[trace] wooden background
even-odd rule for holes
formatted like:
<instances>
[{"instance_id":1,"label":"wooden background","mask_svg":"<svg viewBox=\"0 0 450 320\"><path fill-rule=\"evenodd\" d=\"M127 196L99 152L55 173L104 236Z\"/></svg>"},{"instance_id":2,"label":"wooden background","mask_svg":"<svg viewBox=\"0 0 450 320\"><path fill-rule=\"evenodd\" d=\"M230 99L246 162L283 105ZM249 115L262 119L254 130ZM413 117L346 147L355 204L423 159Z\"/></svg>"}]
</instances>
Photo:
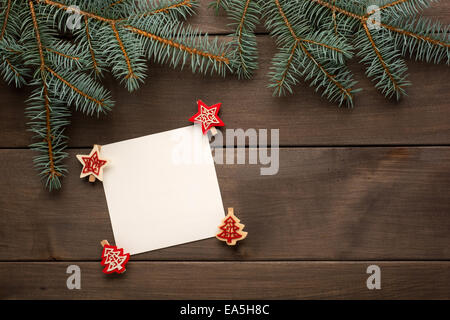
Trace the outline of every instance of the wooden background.
<instances>
[{"instance_id":1,"label":"wooden background","mask_svg":"<svg viewBox=\"0 0 450 320\"><path fill-rule=\"evenodd\" d=\"M273 99L271 90L266 88L268 67L275 50L274 42L261 25L258 35L260 69L252 81L239 81L234 78L205 77L157 65L151 65L147 82L138 92L131 94L112 81L106 81L117 103L113 112L98 119L73 111L72 123L68 130L70 141L69 175L65 178L62 191L49 193L43 189L32 165L33 152L27 148L31 135L27 131L24 103L29 91L14 89L0 83L0 218L0 299L93 299L104 298L143 299L254 299L343 298L364 299L381 298L450 299L450 69L445 66L408 61L412 86L407 97L399 103L386 100L365 77L363 68L355 61L351 66L365 91L357 96L355 109L340 109L324 100L305 84L298 85L294 96ZM222 117L229 128L255 128L280 129L280 172L274 176L260 176L258 165L216 165L225 208L232 205L249 233L248 239L231 249L214 238L134 256L125 275L118 277L108 277L101 273L99 240L114 239L101 183L92 185L78 178L80 167L74 155L88 150L93 143L103 144L172 129L188 125L187 119L194 111L198 97L208 103L223 102ZM206 32L223 36L229 31L225 17L215 17L204 0L198 12L190 21ZM382 272L382 290L366 289L366 267L372 264L380 265ZM82 290L66 289L66 267L72 264L80 265L82 273ZM426 11L426 15L450 24L450 2L442 1Z\"/></svg>"}]
</instances>

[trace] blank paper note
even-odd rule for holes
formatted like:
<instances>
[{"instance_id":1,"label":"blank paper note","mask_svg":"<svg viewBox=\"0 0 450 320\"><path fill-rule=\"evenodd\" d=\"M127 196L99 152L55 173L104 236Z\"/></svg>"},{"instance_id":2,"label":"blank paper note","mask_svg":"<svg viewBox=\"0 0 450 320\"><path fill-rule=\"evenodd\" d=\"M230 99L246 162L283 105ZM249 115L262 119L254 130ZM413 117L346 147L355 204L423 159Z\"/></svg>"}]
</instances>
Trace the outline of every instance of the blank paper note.
<instances>
[{"instance_id":1,"label":"blank paper note","mask_svg":"<svg viewBox=\"0 0 450 320\"><path fill-rule=\"evenodd\" d=\"M112 225L116 245L131 254L135 254L199 240L215 236L219 224L224 217L223 205L208 137L202 134L200 125L195 125L102 146L101 152L102 157L110 161L109 166L104 172L103 184Z\"/></svg>"}]
</instances>

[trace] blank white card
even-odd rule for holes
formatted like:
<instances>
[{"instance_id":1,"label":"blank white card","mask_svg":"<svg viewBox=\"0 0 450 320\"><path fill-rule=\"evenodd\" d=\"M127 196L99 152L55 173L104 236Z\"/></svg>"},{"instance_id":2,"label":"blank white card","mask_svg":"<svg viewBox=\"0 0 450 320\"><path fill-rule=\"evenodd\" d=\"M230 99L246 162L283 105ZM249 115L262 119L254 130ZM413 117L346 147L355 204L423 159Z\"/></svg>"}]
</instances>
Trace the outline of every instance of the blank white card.
<instances>
[{"instance_id":1,"label":"blank white card","mask_svg":"<svg viewBox=\"0 0 450 320\"><path fill-rule=\"evenodd\" d=\"M103 183L116 245L131 254L135 254L208 238L214 237L224 216L223 205L208 137L202 134L200 125L186 127L102 146L101 155L110 162L104 171L104 179Z\"/></svg>"}]
</instances>

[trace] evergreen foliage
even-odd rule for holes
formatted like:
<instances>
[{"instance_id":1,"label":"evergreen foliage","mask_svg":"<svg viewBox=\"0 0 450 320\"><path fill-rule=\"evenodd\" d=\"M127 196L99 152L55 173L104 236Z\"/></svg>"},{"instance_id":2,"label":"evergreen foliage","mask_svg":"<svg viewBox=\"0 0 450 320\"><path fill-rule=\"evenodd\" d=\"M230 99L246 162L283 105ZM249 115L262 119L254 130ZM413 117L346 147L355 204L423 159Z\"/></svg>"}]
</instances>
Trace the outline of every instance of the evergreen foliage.
<instances>
[{"instance_id":1,"label":"evergreen foliage","mask_svg":"<svg viewBox=\"0 0 450 320\"><path fill-rule=\"evenodd\" d=\"M366 74L386 97L401 98L409 84L405 57L432 63L450 63L449 44L449 27L420 16L421 11L436 0L216 0L211 5L226 11L234 31L230 41L220 42L185 24L184 20L193 14L197 3L193 0L0 0L0 74L7 83L17 86L29 85L33 87L26 111L35 140L31 147L40 153L35 158L35 164L48 189L58 189L61 185L60 179L67 171L65 165L67 138L64 134L72 108L91 115L97 115L109 111L114 105L109 91L99 82L108 71L130 91L137 90L146 78L147 60L182 68L189 65L193 72L214 73L224 76L228 73L236 73L239 78L250 78L257 68L258 52L255 31L258 24L263 20L267 29L277 40L278 51L272 62L269 87L273 88L275 96L293 92L293 88L302 78L329 100L340 105L353 106L356 82L346 64L355 55L366 67Z\"/></svg>"},{"instance_id":2,"label":"evergreen foliage","mask_svg":"<svg viewBox=\"0 0 450 320\"><path fill-rule=\"evenodd\" d=\"M275 96L293 92L292 88L302 78L307 81L330 100L342 105L353 106L353 95L360 89L355 89L356 84L351 73L346 66L346 62L355 54L366 67L366 74L386 97L394 96L399 100L406 92L406 88L410 83L407 78L407 68L404 57L435 63L450 63L449 44L449 27L419 16L421 12L436 0L248 0L216 0L211 4L217 9L221 8L225 10L232 21L235 30L232 51L238 58L233 60L234 66L241 76L250 77L256 66L257 54L254 30L259 21L265 20L265 26L272 36L277 38L278 52L273 59L270 75L271 81L269 87L273 87Z\"/></svg>"},{"instance_id":3,"label":"evergreen foliage","mask_svg":"<svg viewBox=\"0 0 450 320\"><path fill-rule=\"evenodd\" d=\"M30 147L40 153L33 160L48 189L58 189L61 185L60 179L67 171L63 161L66 157L67 138L63 133L69 121L71 107L87 114L99 114L109 111L114 104L108 91L99 81L107 70L130 91L137 90L146 77L147 59L162 63L166 62L175 67L189 64L194 72L226 74L231 68L231 57L228 53L228 45L206 37L200 37L200 32L184 25L183 20L192 15L197 4L194 0L154 0L144 1L122 0L0 0L0 73L7 83L21 86L26 84L34 87L26 111L29 121L30 129L34 134L36 142Z\"/></svg>"}]
</instances>

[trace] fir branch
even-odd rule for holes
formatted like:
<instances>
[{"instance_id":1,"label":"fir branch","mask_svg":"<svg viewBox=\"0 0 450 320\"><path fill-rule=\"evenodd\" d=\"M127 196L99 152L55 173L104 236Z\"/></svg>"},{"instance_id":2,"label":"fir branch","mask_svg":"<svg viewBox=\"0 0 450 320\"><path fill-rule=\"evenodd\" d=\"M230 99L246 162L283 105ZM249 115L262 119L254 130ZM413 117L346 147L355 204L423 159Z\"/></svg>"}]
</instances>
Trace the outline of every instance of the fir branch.
<instances>
[{"instance_id":1,"label":"fir branch","mask_svg":"<svg viewBox=\"0 0 450 320\"><path fill-rule=\"evenodd\" d=\"M276 67L271 68L275 70L272 74L273 82L274 84L270 86L275 88L274 95L280 96L285 94L285 89L292 93L292 86L298 82L297 78L295 75L296 71L293 63L296 51L300 42L297 39L294 43L291 49L288 50L289 54L287 58L283 52L281 52L275 57L273 61L275 66L278 65L282 72L277 72Z\"/></svg>"},{"instance_id":2,"label":"fir branch","mask_svg":"<svg viewBox=\"0 0 450 320\"><path fill-rule=\"evenodd\" d=\"M299 42L306 42L314 44L340 53L343 53L343 50L339 48L323 43L316 41L307 39L303 39L296 34L294 30L292 25L287 18L286 15L283 10L279 1L280 0L274 0L279 12L279 13L283 20L286 26L294 39Z\"/></svg>"},{"instance_id":3,"label":"fir branch","mask_svg":"<svg viewBox=\"0 0 450 320\"><path fill-rule=\"evenodd\" d=\"M223 63L227 65L230 64L230 60L226 56L226 52L224 51L219 55L210 53L184 44L180 42L175 41L167 37L162 37L152 33L140 29L129 25L124 25L124 28L129 30L131 32L142 36L155 41L166 46L168 46L190 54L192 56L198 56L211 59L220 63Z\"/></svg>"},{"instance_id":4,"label":"fir branch","mask_svg":"<svg viewBox=\"0 0 450 320\"><path fill-rule=\"evenodd\" d=\"M103 9L108 8L112 8L117 5L121 4L125 1L123 0L120 0L116 1L112 3Z\"/></svg>"},{"instance_id":5,"label":"fir branch","mask_svg":"<svg viewBox=\"0 0 450 320\"><path fill-rule=\"evenodd\" d=\"M388 0L390 1L382 0L377 0L381 2L381 4L378 8L371 11L366 14L365 17L368 17L379 11L379 12L383 12L386 14L392 14L398 17L403 16L403 17L407 16L411 16L417 13L423 9L428 8L430 3L437 0L394 0L396 1Z\"/></svg>"},{"instance_id":6,"label":"fir branch","mask_svg":"<svg viewBox=\"0 0 450 320\"><path fill-rule=\"evenodd\" d=\"M367 16L369 16L377 12L377 11L381 11L388 8L396 6L400 4L401 4L411 1L409 0L396 0L396 1L388 3L378 8L373 10L366 15Z\"/></svg>"},{"instance_id":7,"label":"fir branch","mask_svg":"<svg viewBox=\"0 0 450 320\"><path fill-rule=\"evenodd\" d=\"M10 61L6 58L4 59L8 66L11 70L18 78L21 77L20 73L14 68Z\"/></svg>"},{"instance_id":8,"label":"fir branch","mask_svg":"<svg viewBox=\"0 0 450 320\"><path fill-rule=\"evenodd\" d=\"M336 14L336 10L333 9L332 12L333 25L333 29L336 35L337 33L338 35L337 19ZM334 5L336 0L332 0L332 4Z\"/></svg>"},{"instance_id":9,"label":"fir branch","mask_svg":"<svg viewBox=\"0 0 450 320\"><path fill-rule=\"evenodd\" d=\"M254 34L255 29L261 15L261 6L259 6L259 1L253 0L228 0L225 8L233 22L230 26L236 30L233 35L234 40L230 45L232 52L229 53L235 56L233 59L236 62L234 68L239 78L250 78L258 66L257 61L257 46L256 37Z\"/></svg>"},{"instance_id":10,"label":"fir branch","mask_svg":"<svg viewBox=\"0 0 450 320\"><path fill-rule=\"evenodd\" d=\"M364 30L379 61L386 73L389 77L393 84L396 90L400 89L397 83L393 77L382 56L375 43L367 26L367 24L363 24Z\"/></svg>"},{"instance_id":11,"label":"fir branch","mask_svg":"<svg viewBox=\"0 0 450 320\"><path fill-rule=\"evenodd\" d=\"M299 45L304 53L305 53L308 57L322 72L342 93L343 95L341 100L341 104L343 100L348 100L349 106L352 106L352 102L351 102L353 97L351 93L352 88L345 88L343 84L340 81L336 80L336 75L334 75L327 71L326 66L321 64L320 62L316 60L312 54L308 51L302 41L299 41Z\"/></svg>"},{"instance_id":12,"label":"fir branch","mask_svg":"<svg viewBox=\"0 0 450 320\"><path fill-rule=\"evenodd\" d=\"M55 98L50 98L50 94L45 83L40 83L41 87L34 90L28 102L29 106L26 113L30 119L29 125L31 126L31 131L35 133L35 137L38 141L30 145L32 149L41 153L33 158L36 167L40 172L40 176L45 180L45 184L49 190L58 189L61 187L60 178L68 171L63 163L68 154L64 150L66 145L67 137L63 136L64 128L70 123L67 119L70 115L64 102L60 101ZM40 85L36 81L33 85ZM49 126L50 122L53 125Z\"/></svg>"},{"instance_id":13,"label":"fir branch","mask_svg":"<svg viewBox=\"0 0 450 320\"><path fill-rule=\"evenodd\" d=\"M450 63L449 27L422 17L417 14L435 0L358 0L215 0L213 6L224 8L233 23L232 42L219 42L217 37L211 40L198 30L180 23L194 12L197 2L193 0L149 0L139 2L132 0L14 0L0 0L0 73L8 84L14 83L18 86L26 83L35 87L28 102L26 113L30 119L29 124L37 139L30 147L40 152L34 160L49 189L60 188L60 178L66 171L63 161L66 155L67 138L63 134L70 115L69 106L89 114L99 114L110 109L113 104L109 93L96 79L107 69L131 91L137 88L146 76L147 64L145 58L175 67L189 65L193 72L215 72L223 76L230 71L241 77L249 77L257 67L257 56L255 28L264 12L266 27L277 40L278 52L273 59L269 74L274 94L292 93L294 85L302 79L318 90L331 101L352 106L355 83L346 63L355 52L366 66L366 74L375 82L375 86L387 96L402 96L408 84L406 64L402 57L408 55L418 60L437 63L442 62ZM82 28L70 31L68 9L74 5L80 7ZM379 7L367 13L367 6L375 3ZM381 14L382 22L374 21L376 12ZM66 36L70 33L74 36L68 41Z\"/></svg>"},{"instance_id":14,"label":"fir branch","mask_svg":"<svg viewBox=\"0 0 450 320\"><path fill-rule=\"evenodd\" d=\"M449 47L450 31L448 25L445 29L439 22L433 22L428 19L420 18L414 19L404 19L389 20L389 25L381 24L385 29L390 31L395 43L396 48L401 51L403 56L409 55L417 60L422 60L428 62L439 63L443 62L450 65L450 52Z\"/></svg>"},{"instance_id":15,"label":"fir branch","mask_svg":"<svg viewBox=\"0 0 450 320\"><path fill-rule=\"evenodd\" d=\"M63 53L47 47L45 48L48 52L53 53L64 58L71 60L79 61L81 57L71 56Z\"/></svg>"},{"instance_id":16,"label":"fir branch","mask_svg":"<svg viewBox=\"0 0 450 320\"><path fill-rule=\"evenodd\" d=\"M32 0L28 0L29 5L32 19L33 23L36 40L39 53L40 63L40 67L42 80L44 80L45 79L44 74L45 66L46 68L43 50L43 46L41 40L41 36L39 30L38 22L37 21L36 14Z\"/></svg>"},{"instance_id":17,"label":"fir branch","mask_svg":"<svg viewBox=\"0 0 450 320\"><path fill-rule=\"evenodd\" d=\"M66 79L55 71L48 67L46 67L46 70L63 84L70 89L70 94L72 94L72 91L80 96L86 100L85 104L79 101L75 104L81 109L89 113L93 113L96 111L97 114L106 110L110 109L112 103L107 100L109 98L96 98L94 94L87 93L89 91L98 91L97 87L92 90L95 84L89 83L89 85L84 84L85 90L80 89L79 85L73 84L71 80ZM59 90L58 83L52 83L55 87L54 92L59 92L63 96L67 93L63 90ZM85 76L82 74L78 75L78 77L85 81L76 81L82 84L86 82ZM102 90L100 96L106 96L106 92ZM77 75L73 75L69 78L76 79ZM67 101L70 103L72 99L68 97Z\"/></svg>"},{"instance_id":18,"label":"fir branch","mask_svg":"<svg viewBox=\"0 0 450 320\"><path fill-rule=\"evenodd\" d=\"M356 14L341 8L334 4L335 3L333 0L333 4L331 4L323 0L309 0L329 9L334 12L337 12L345 15L359 20L363 20L364 18L363 16Z\"/></svg>"},{"instance_id":19,"label":"fir branch","mask_svg":"<svg viewBox=\"0 0 450 320\"><path fill-rule=\"evenodd\" d=\"M11 8L11 0L8 0L6 9L5 9L4 13L4 17L1 30L0 33L0 39L1 41L4 37L6 31L7 23L8 25L8 20Z\"/></svg>"},{"instance_id":20,"label":"fir branch","mask_svg":"<svg viewBox=\"0 0 450 320\"><path fill-rule=\"evenodd\" d=\"M404 94L404 86L410 84L403 79L406 78L402 75L407 71L405 67L402 63L402 69L394 77L393 71L391 71L391 67L385 60L374 40L371 33L368 28L366 23L364 23L363 26L365 34L367 37L379 63L384 71L384 74L380 74L380 72L374 71L374 74L379 74L380 81L378 82L377 87L382 86L382 91L389 96L396 93L397 99L400 98L401 94ZM393 59L394 55L390 58L393 64L395 60L399 61L399 57L395 55L397 59ZM397 52L390 50L386 54L394 54ZM391 83L385 83L387 79ZM388 79L383 75L387 75ZM360 55L363 56L363 54Z\"/></svg>"},{"instance_id":21,"label":"fir branch","mask_svg":"<svg viewBox=\"0 0 450 320\"><path fill-rule=\"evenodd\" d=\"M80 70L84 70L86 68L88 57L86 53L77 43L73 43L65 41L58 40L54 40L48 44L45 48L46 52L46 58L47 66L53 69L73 70L73 72L80 72Z\"/></svg>"},{"instance_id":22,"label":"fir branch","mask_svg":"<svg viewBox=\"0 0 450 320\"><path fill-rule=\"evenodd\" d=\"M19 55L23 53L24 52L20 51L10 48L7 48L8 51L15 54Z\"/></svg>"},{"instance_id":23,"label":"fir branch","mask_svg":"<svg viewBox=\"0 0 450 320\"><path fill-rule=\"evenodd\" d=\"M108 91L95 79L109 67L114 77L124 82L129 91L136 89L146 76L147 63L144 57L151 58L163 63L168 62L173 66L190 64L194 72L216 72L223 75L232 69L233 63L228 44L219 42L217 36L211 41L199 31L178 23L192 14L197 4L195 0L153 0L138 2L131 0L121 1L85 0L0 0L0 73L7 83L14 83L19 86L27 82L34 87L26 108L30 129L37 140L29 146L39 152L34 161L49 190L61 187L60 179L67 171L63 161L66 157L67 137L63 134L68 122L70 106L89 114L99 114L112 108L113 102ZM75 13L81 15L81 28L71 29L73 15L67 14L74 5L81 9Z\"/></svg>"},{"instance_id":24,"label":"fir branch","mask_svg":"<svg viewBox=\"0 0 450 320\"><path fill-rule=\"evenodd\" d=\"M16 50L11 48L12 44L4 39L0 43L0 61L2 62L0 65L0 71L5 81L9 84L14 83L16 87L20 87L24 84L26 84L26 79L29 75L28 69L24 67L22 62L20 59L20 55L21 53Z\"/></svg>"},{"instance_id":25,"label":"fir branch","mask_svg":"<svg viewBox=\"0 0 450 320\"><path fill-rule=\"evenodd\" d=\"M285 25L288 29L290 33L295 40L297 40L299 39L294 30L292 25L287 18L287 17L283 10L279 1L280 0L274 0L276 6L280 15L283 20Z\"/></svg>"},{"instance_id":26,"label":"fir branch","mask_svg":"<svg viewBox=\"0 0 450 320\"><path fill-rule=\"evenodd\" d=\"M402 35L408 36L416 39L422 41L429 43L436 46L442 46L440 47L450 48L450 44L440 40L434 39L428 36L424 36L417 33L409 32L411 31L406 30L382 23L380 23L380 26L390 31L398 33Z\"/></svg>"},{"instance_id":27,"label":"fir branch","mask_svg":"<svg viewBox=\"0 0 450 320\"><path fill-rule=\"evenodd\" d=\"M117 24L124 19L112 19L103 17L94 13L83 10L80 10L78 13L86 18L91 18L101 22L107 23L113 34L119 48L123 55L126 67L126 73L120 64L112 70L116 77L122 76L125 81L127 89L131 91L135 90L139 87L139 83L143 81L145 77L144 74L146 67L143 62L136 56L132 62L129 54L117 28ZM65 4L49 0L44 0L46 4L56 7L60 9L67 10L69 7ZM108 57L110 61L115 60L117 56L112 54ZM112 44L106 38L104 42L105 43ZM97 70L98 65L94 64L94 70ZM138 71L135 70L137 67ZM92 50L91 55L92 57Z\"/></svg>"},{"instance_id":28,"label":"fir branch","mask_svg":"<svg viewBox=\"0 0 450 320\"><path fill-rule=\"evenodd\" d=\"M140 57L141 52L139 42L134 38L127 37L126 44L121 33L121 29L127 30L131 32L163 43L179 50L188 52L192 55L203 56L219 62L219 65L214 64L211 70L217 69L222 75L224 70L220 65L221 63L229 64L228 58L215 56L197 48L191 48L187 45L166 38L146 30L152 27L151 23L155 20L151 18L159 13L170 12L184 16L189 13L194 4L194 0L182 0L177 3L160 7L158 9L141 13L132 14L127 18L113 19L104 17L92 12L81 10L78 13L86 18L92 19L104 23L109 26L113 34L118 47L123 55L124 64L117 64L117 56L116 51L112 50L110 46L115 46L107 35L103 35L105 30L99 30L102 37L102 44L107 60L118 65L112 70L116 77L122 76L125 81L128 90L132 91L138 88L140 83L145 79L146 64ZM44 0L46 4L62 10L69 9L66 4L50 0ZM148 7L154 7L156 4L151 1L147 4L137 10L147 10ZM134 24L140 24L145 28L137 28ZM164 24L164 20L158 20L159 24ZM131 54L127 47L132 48ZM183 31L178 30L182 36ZM194 70L198 66L192 66Z\"/></svg>"},{"instance_id":29,"label":"fir branch","mask_svg":"<svg viewBox=\"0 0 450 320\"><path fill-rule=\"evenodd\" d=\"M83 10L78 11L80 12L76 12L79 14L86 17L94 19L99 21L108 23L110 24L118 22L123 19L114 19L106 18L94 13L85 11ZM67 11L68 8L69 10L69 6L65 4L58 2L50 0L40 0L42 1L46 4L57 8L61 10Z\"/></svg>"},{"instance_id":30,"label":"fir branch","mask_svg":"<svg viewBox=\"0 0 450 320\"><path fill-rule=\"evenodd\" d=\"M215 14L218 14L221 8L225 10L229 9L229 0L213 0L209 5L209 7L214 9L215 10Z\"/></svg>"},{"instance_id":31,"label":"fir branch","mask_svg":"<svg viewBox=\"0 0 450 320\"><path fill-rule=\"evenodd\" d=\"M57 171L54 161L53 154L53 147L52 142L53 138L51 134L51 129L50 118L51 114L50 107L50 102L47 85L43 79L43 93L45 110L46 118L46 133L45 142L47 143L49 160L49 165L48 174L52 180L62 175L61 171Z\"/></svg>"},{"instance_id":32,"label":"fir branch","mask_svg":"<svg viewBox=\"0 0 450 320\"><path fill-rule=\"evenodd\" d=\"M311 84L324 89L323 95L326 95L330 100L339 102L339 104L346 102L348 106L353 106L352 86L356 83L351 78L351 73L344 67L345 57L350 58L349 46L344 43L339 43L340 38L329 32L309 33L310 34L299 35L295 29L293 24L284 10L280 0L274 0L266 5L266 16L271 16L266 21L267 27L272 30L271 33L278 36L282 39L279 43L282 47L281 51L274 60L271 75L273 83L269 86L275 88L274 94L278 95L283 94L285 90L292 92L292 85L296 84L298 77L303 76L307 79L311 80ZM286 57L287 53L284 45L289 45L290 51L286 64L283 64L280 58ZM339 64L334 64L335 60ZM289 14L293 16L294 12ZM294 64L299 67L293 67ZM299 28L299 31L304 28ZM332 43L337 45L330 45ZM342 46L340 49L338 45Z\"/></svg>"},{"instance_id":33,"label":"fir branch","mask_svg":"<svg viewBox=\"0 0 450 320\"><path fill-rule=\"evenodd\" d=\"M134 25L139 24L142 29L147 30L151 29L151 24L156 22L152 19L145 19L155 16L161 17L175 21L180 21L180 17L185 20L194 13L194 10L198 5L195 0L149 0L139 6L127 19L125 24Z\"/></svg>"},{"instance_id":34,"label":"fir branch","mask_svg":"<svg viewBox=\"0 0 450 320\"><path fill-rule=\"evenodd\" d=\"M47 146L48 157L48 161L41 165L40 169L45 169L40 173L47 176L47 184L50 189L59 185L59 177L63 174L61 170L56 167L55 162L54 148L52 142L51 112L50 102L47 84L45 77L45 72L46 66L40 32L33 1L29 0L28 3L33 23L37 45L39 51L40 63L40 72L42 84L45 113L45 142Z\"/></svg>"},{"instance_id":35,"label":"fir branch","mask_svg":"<svg viewBox=\"0 0 450 320\"><path fill-rule=\"evenodd\" d=\"M118 32L116 27L116 23L111 23L111 27L117 40L117 42L123 54L127 65L128 71L128 73L125 78L128 79L128 78L132 78L137 79L138 77L134 74L133 69L131 65L130 59Z\"/></svg>"},{"instance_id":36,"label":"fir branch","mask_svg":"<svg viewBox=\"0 0 450 320\"><path fill-rule=\"evenodd\" d=\"M194 4L193 0L179 0L179 2L178 3L174 3L168 2L157 9L147 12L143 13L141 16L145 17L146 16L155 15L161 13L168 13L172 11L181 7L187 8L191 8L195 5Z\"/></svg>"},{"instance_id":37,"label":"fir branch","mask_svg":"<svg viewBox=\"0 0 450 320\"><path fill-rule=\"evenodd\" d=\"M387 97L395 94L398 100L405 93L404 86L411 85L406 79L406 65L400 58L400 53L404 54L408 51L416 54L416 58L438 62L446 58L448 64L450 60L449 47L448 42L436 38L436 34L441 34L443 30L439 26L425 27L421 20L417 23L398 18L401 15L406 16L411 15L428 6L428 1L422 0L399 0L388 2L384 0L380 7L364 14L350 11L336 4L336 0L331 3L321 0L305 0L330 10L332 14L337 12L357 21L362 32L358 32L357 43L362 46L360 55L368 66L367 74L372 75L377 82L377 86ZM370 31L367 23L372 22L371 17L376 11L381 13L385 22L375 22L381 30ZM384 53L382 53L373 36L374 32L384 36L386 40L379 40L380 44L384 46ZM378 63L368 60L367 56L376 59ZM361 34L365 34L366 40L362 38ZM426 42L427 48L421 44ZM345 0L339 2L345 5ZM373 52L368 52L370 47ZM401 23L405 28L400 27Z\"/></svg>"},{"instance_id":38,"label":"fir branch","mask_svg":"<svg viewBox=\"0 0 450 320\"><path fill-rule=\"evenodd\" d=\"M91 38L89 26L89 21L87 16L84 16L84 20L85 26L84 30L85 32L87 43L92 64L92 69L94 70L94 74L97 76L101 74L101 69L97 61Z\"/></svg>"},{"instance_id":39,"label":"fir branch","mask_svg":"<svg viewBox=\"0 0 450 320\"><path fill-rule=\"evenodd\" d=\"M375 10L373 10L365 15L360 15L356 14L324 1L325 0L307 0L314 2L335 12L341 13L349 17L359 20L363 28L365 24L366 26L370 15L371 15L378 11L382 11L390 8L399 7L404 4L408 2L412 2L414 0L398 0L387 4ZM389 25L380 22L379 24L381 27L389 30L395 32L427 42L433 45L437 45L442 46L449 47L449 44L444 42L433 39L430 37L422 36L418 34ZM422 3L424 1L418 0Z\"/></svg>"}]
</instances>

